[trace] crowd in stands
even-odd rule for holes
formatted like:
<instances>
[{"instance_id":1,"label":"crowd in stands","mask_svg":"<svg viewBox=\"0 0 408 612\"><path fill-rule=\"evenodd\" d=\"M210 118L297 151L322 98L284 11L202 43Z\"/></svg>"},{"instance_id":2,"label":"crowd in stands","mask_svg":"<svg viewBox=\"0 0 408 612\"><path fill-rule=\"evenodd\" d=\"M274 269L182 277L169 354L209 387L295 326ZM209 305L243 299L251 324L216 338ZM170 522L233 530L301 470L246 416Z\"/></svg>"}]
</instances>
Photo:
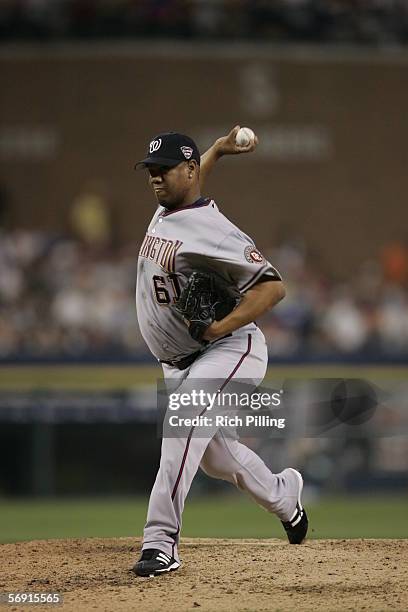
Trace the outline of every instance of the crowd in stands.
<instances>
[{"instance_id":1,"label":"crowd in stands","mask_svg":"<svg viewBox=\"0 0 408 612\"><path fill-rule=\"evenodd\" d=\"M404 0L159 0L1 0L0 5L0 40L6 41L23 39L46 40L73 38L145 38L154 36L180 39L221 39L266 40L276 42L296 41L301 42L345 43L376 45L405 44L408 40L408 3Z\"/></svg>"},{"instance_id":2,"label":"crowd in stands","mask_svg":"<svg viewBox=\"0 0 408 612\"><path fill-rule=\"evenodd\" d=\"M138 329L134 298L138 244L111 248L92 248L77 238L65 237L37 231L14 230L0 233L0 359L29 358L85 358L91 356L109 358L146 358L149 354ZM408 265L407 251L403 244L389 244L377 261L365 262L348 281L336 281L321 271L316 263L312 263L304 246L300 242L290 241L275 247L265 254L283 274L287 288L287 297L259 322L266 336L271 358L282 359L336 358L342 360L360 356L365 359L400 358L408 355L408 296L407 287Z\"/></svg>"}]
</instances>

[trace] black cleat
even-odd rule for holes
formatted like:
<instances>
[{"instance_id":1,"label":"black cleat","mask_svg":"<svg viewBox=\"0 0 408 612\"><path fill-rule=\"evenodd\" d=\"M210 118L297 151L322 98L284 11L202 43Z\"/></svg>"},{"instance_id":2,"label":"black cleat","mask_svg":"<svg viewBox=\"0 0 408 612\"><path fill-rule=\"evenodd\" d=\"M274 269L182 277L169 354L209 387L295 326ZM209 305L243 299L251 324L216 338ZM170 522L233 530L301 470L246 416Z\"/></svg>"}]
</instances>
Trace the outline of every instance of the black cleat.
<instances>
[{"instance_id":1,"label":"black cleat","mask_svg":"<svg viewBox=\"0 0 408 612\"><path fill-rule=\"evenodd\" d=\"M180 563L172 557L158 549L147 549L142 551L141 557L132 569L135 574L142 577L149 577L176 570L180 567Z\"/></svg>"},{"instance_id":2,"label":"black cleat","mask_svg":"<svg viewBox=\"0 0 408 612\"><path fill-rule=\"evenodd\" d=\"M306 537L308 529L308 520L306 512L301 503L301 497L303 486L303 480L300 473L292 468L287 468L294 471L299 480L299 488L298 499L294 513L289 521L281 521L287 535L290 544L301 544Z\"/></svg>"}]
</instances>

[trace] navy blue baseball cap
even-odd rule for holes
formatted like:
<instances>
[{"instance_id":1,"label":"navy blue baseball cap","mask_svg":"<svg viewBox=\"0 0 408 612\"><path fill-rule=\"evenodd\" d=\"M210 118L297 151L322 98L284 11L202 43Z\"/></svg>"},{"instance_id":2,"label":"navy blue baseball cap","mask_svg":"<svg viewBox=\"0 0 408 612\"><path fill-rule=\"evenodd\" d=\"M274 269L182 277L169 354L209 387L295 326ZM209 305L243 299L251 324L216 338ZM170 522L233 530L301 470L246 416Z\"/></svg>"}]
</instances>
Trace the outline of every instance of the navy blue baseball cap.
<instances>
[{"instance_id":1,"label":"navy blue baseball cap","mask_svg":"<svg viewBox=\"0 0 408 612\"><path fill-rule=\"evenodd\" d=\"M135 164L135 169L142 169L147 167L152 164L169 167L173 167L185 161L194 160L200 165L200 155L198 147L192 139L185 135L174 132L160 133L149 143L148 154L146 158Z\"/></svg>"}]
</instances>

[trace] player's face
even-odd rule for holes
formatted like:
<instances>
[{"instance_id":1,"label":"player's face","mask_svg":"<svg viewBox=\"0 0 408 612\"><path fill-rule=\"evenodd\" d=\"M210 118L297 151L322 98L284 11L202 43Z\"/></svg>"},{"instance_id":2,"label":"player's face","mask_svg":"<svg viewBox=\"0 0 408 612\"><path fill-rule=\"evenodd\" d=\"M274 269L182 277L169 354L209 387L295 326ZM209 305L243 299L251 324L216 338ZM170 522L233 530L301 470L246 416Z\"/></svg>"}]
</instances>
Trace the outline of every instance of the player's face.
<instances>
[{"instance_id":1,"label":"player's face","mask_svg":"<svg viewBox=\"0 0 408 612\"><path fill-rule=\"evenodd\" d=\"M183 204L191 188L191 180L189 176L191 172L187 162L182 162L176 166L170 168L151 164L148 168L149 176L149 182L154 192L158 202L163 206L169 209L176 208Z\"/></svg>"}]
</instances>

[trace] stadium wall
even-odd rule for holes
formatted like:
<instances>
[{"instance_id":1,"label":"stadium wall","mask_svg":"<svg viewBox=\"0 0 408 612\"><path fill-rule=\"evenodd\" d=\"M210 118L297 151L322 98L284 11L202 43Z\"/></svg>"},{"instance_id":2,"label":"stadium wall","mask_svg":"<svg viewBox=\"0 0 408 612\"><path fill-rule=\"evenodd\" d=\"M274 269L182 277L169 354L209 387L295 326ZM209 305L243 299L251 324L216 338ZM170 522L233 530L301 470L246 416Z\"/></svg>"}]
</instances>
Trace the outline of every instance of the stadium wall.
<instances>
[{"instance_id":1,"label":"stadium wall","mask_svg":"<svg viewBox=\"0 0 408 612\"><path fill-rule=\"evenodd\" d=\"M190 133L203 149L237 122L255 128L261 143L254 157L224 160L208 184L208 193L217 199L225 213L254 236L262 249L291 235L302 236L335 273L349 275L361 259L377 255L382 245L401 235L401 229L408 225L408 208L404 205L408 188L405 158L408 127L405 117L408 105L407 54L391 53L304 52L298 49L281 50L263 46L216 47L183 45L169 46L160 43L154 48L146 45L60 46L3 48L0 53L2 92L0 100L0 180L11 196L11 224L67 231L70 206L89 180L103 179L108 187L117 235L121 240L141 240L154 204L145 178L133 173L133 163L143 155L149 138L163 130L176 130Z\"/></svg>"}]
</instances>

